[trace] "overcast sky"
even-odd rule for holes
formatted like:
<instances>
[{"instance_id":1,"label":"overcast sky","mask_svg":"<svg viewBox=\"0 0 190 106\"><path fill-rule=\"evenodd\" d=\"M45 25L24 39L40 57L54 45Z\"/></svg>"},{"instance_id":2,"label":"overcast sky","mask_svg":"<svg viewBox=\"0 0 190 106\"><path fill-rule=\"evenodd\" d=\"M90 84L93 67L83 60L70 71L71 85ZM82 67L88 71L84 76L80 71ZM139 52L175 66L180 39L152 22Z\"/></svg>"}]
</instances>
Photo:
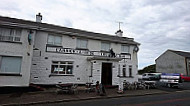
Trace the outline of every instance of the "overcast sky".
<instances>
[{"instance_id":1,"label":"overcast sky","mask_svg":"<svg viewBox=\"0 0 190 106\"><path fill-rule=\"evenodd\" d=\"M5 16L22 19L35 21L35 15L39 12L42 14L43 18L42 22L46 23L53 24L79 29L101 33L109 34L113 35L118 29L118 21L124 22L121 24L121 28L124 32L124 37L130 37L134 38L137 42L141 43L140 47L140 51L138 52L139 70L146 66L155 63L155 59L164 52L168 49L177 50L190 51L190 0L0 0L0 15Z\"/></svg>"}]
</instances>

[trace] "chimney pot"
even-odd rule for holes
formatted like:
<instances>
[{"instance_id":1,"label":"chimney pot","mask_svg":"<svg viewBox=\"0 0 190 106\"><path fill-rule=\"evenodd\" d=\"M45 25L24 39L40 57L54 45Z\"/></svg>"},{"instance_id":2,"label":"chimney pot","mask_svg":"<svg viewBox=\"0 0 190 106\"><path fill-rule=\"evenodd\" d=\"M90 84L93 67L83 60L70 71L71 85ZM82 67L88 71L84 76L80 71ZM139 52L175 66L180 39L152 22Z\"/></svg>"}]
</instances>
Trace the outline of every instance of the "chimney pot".
<instances>
[{"instance_id":1,"label":"chimney pot","mask_svg":"<svg viewBox=\"0 0 190 106\"><path fill-rule=\"evenodd\" d=\"M42 19L42 17L41 13L38 13L36 16L36 22L37 22L41 23Z\"/></svg>"},{"instance_id":2,"label":"chimney pot","mask_svg":"<svg viewBox=\"0 0 190 106\"><path fill-rule=\"evenodd\" d=\"M115 34L116 34L116 36L122 37L123 35L123 31L119 29Z\"/></svg>"}]
</instances>

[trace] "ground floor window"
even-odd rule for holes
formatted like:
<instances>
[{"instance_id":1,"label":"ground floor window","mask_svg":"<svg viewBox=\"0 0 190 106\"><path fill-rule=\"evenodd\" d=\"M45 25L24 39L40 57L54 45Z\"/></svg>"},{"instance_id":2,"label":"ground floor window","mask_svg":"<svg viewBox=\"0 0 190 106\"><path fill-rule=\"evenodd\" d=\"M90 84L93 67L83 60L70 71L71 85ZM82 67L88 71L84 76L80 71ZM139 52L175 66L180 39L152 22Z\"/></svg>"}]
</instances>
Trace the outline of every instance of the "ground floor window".
<instances>
[{"instance_id":1,"label":"ground floor window","mask_svg":"<svg viewBox=\"0 0 190 106\"><path fill-rule=\"evenodd\" d=\"M18 57L4 56L0 56L0 73L20 73L21 71L21 67L22 57Z\"/></svg>"},{"instance_id":2,"label":"ground floor window","mask_svg":"<svg viewBox=\"0 0 190 106\"><path fill-rule=\"evenodd\" d=\"M122 68L123 76L124 77L126 77L126 65L123 65L123 70Z\"/></svg>"},{"instance_id":3,"label":"ground floor window","mask_svg":"<svg viewBox=\"0 0 190 106\"><path fill-rule=\"evenodd\" d=\"M132 77L132 66L129 66L129 77Z\"/></svg>"},{"instance_id":4,"label":"ground floor window","mask_svg":"<svg viewBox=\"0 0 190 106\"><path fill-rule=\"evenodd\" d=\"M51 73L58 74L70 75L73 74L73 62L69 61L52 61Z\"/></svg>"}]
</instances>

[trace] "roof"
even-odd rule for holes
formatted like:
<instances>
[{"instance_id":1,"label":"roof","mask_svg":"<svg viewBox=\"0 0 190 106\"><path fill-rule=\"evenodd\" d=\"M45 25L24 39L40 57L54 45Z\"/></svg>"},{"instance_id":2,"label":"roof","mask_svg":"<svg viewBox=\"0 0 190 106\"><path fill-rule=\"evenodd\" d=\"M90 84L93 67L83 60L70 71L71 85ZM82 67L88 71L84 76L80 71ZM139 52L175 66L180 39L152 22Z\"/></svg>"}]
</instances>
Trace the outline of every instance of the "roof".
<instances>
[{"instance_id":1,"label":"roof","mask_svg":"<svg viewBox=\"0 0 190 106\"><path fill-rule=\"evenodd\" d=\"M179 51L171 50L167 50L170 51L184 57L189 58L190 58L190 52Z\"/></svg>"},{"instance_id":2,"label":"roof","mask_svg":"<svg viewBox=\"0 0 190 106\"><path fill-rule=\"evenodd\" d=\"M190 52L179 51L173 50L169 50L169 49L166 51L157 58L154 60L156 61L163 55L168 51L172 52L176 54L184 57L190 59Z\"/></svg>"},{"instance_id":3,"label":"roof","mask_svg":"<svg viewBox=\"0 0 190 106\"><path fill-rule=\"evenodd\" d=\"M83 30L78 29L70 28L65 27L51 24L43 23L36 22L27 20L13 18L0 16L0 25L7 26L17 27L30 29L35 30L39 30L53 32L64 34L72 36L84 37L94 39L108 41L119 43L130 44L136 45L140 45L140 43L136 42L135 42L133 38L123 37L121 37L113 35L99 33L91 32Z\"/></svg>"}]
</instances>

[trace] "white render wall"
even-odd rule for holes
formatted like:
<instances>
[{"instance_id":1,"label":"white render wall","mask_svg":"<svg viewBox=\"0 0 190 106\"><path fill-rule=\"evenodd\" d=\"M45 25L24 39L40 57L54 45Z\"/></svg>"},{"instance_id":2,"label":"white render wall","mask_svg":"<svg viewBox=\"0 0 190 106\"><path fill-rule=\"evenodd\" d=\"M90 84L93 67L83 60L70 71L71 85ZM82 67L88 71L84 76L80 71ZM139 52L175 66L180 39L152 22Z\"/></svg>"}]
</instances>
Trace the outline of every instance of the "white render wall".
<instances>
[{"instance_id":1,"label":"white render wall","mask_svg":"<svg viewBox=\"0 0 190 106\"><path fill-rule=\"evenodd\" d=\"M186 67L185 58L170 51L167 51L161 55L156 61L156 70L157 72L166 73L181 73L186 74Z\"/></svg>"},{"instance_id":2,"label":"white render wall","mask_svg":"<svg viewBox=\"0 0 190 106\"><path fill-rule=\"evenodd\" d=\"M17 56L22 57L21 69L21 73L19 73L23 76L14 76L8 75L10 76L4 75L0 75L0 86L27 86L29 85L30 75L31 62L33 53L33 46L28 44L28 30L24 30L24 28L21 33L21 43L5 42L0 42L0 56ZM32 38L34 41L35 32L34 30L34 33L32 34ZM32 43L33 45L33 42ZM31 55L28 55L29 54Z\"/></svg>"},{"instance_id":3,"label":"white render wall","mask_svg":"<svg viewBox=\"0 0 190 106\"><path fill-rule=\"evenodd\" d=\"M67 54L53 53L45 52L47 41L48 34L49 33L45 32L38 31L36 35L35 42L35 48L40 49L38 50L34 50L34 56L33 54L31 73L31 78L30 83L39 84L48 84L69 83L75 83L84 84L87 82L92 82L95 84L96 80L101 82L101 80L102 62L112 62L114 66L112 70L112 84L114 85L118 85L120 80L119 81L118 72L118 64L126 64L126 74L128 75L129 71L128 70L130 64L132 67L132 74L133 78L119 78L130 82L137 81L137 53L133 52L134 46L132 45L130 46L131 60L127 59L124 61L119 62L119 63L114 61L96 60L96 63L93 63L93 76L89 77L91 74L91 61L88 61L87 58L92 56L84 56L72 54ZM52 61L74 61L73 70L73 76L66 75L58 76L52 76L51 73L51 67ZM62 44L63 48L76 48L77 37L71 37L66 35L62 35ZM88 49L91 51L100 51L101 49L101 41L99 40L87 39L88 41ZM121 44L117 43L111 43L111 48L113 48L114 52L117 53L121 53ZM121 66L121 71L119 72L122 72L122 68Z\"/></svg>"}]
</instances>

